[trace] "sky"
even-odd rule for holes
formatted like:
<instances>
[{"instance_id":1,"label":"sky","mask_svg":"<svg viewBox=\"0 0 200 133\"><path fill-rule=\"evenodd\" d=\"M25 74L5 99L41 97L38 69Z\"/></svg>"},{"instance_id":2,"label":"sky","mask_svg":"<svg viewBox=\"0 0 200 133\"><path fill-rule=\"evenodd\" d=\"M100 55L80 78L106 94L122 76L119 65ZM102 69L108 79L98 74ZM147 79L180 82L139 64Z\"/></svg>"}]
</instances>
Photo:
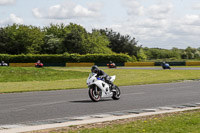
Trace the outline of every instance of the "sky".
<instances>
[{"instance_id":1,"label":"sky","mask_svg":"<svg viewBox=\"0 0 200 133\"><path fill-rule=\"evenodd\" d=\"M200 47L200 0L0 0L0 27L4 27L8 25L12 25L13 23L38 26L42 27L45 26L49 26L50 23L57 24L63 23L67 25L71 22L81 25L89 32L93 29L102 29L109 28L116 32L119 32L123 35L129 35L138 41L138 45L142 45L143 47L156 48L163 48L170 49L174 47L181 48L192 47L196 48Z\"/></svg>"}]
</instances>

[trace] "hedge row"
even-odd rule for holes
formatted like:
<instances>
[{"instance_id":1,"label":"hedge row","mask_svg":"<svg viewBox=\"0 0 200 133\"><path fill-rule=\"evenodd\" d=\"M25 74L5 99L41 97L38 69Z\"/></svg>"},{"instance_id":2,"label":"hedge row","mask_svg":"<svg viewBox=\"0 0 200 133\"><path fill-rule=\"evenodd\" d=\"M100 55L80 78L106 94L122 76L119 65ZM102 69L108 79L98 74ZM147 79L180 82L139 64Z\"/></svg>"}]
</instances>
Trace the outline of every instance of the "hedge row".
<instances>
[{"instance_id":1,"label":"hedge row","mask_svg":"<svg viewBox=\"0 0 200 133\"><path fill-rule=\"evenodd\" d=\"M0 61L4 61L8 63L32 63L38 61L36 60L41 60L41 62L46 63L58 63L75 62L97 62L97 63L113 61L114 62L128 62L132 61L132 59L129 55L123 54L85 54L87 55L72 54L54 55L30 55L32 54L26 55L16 55L0 54Z\"/></svg>"}]
</instances>

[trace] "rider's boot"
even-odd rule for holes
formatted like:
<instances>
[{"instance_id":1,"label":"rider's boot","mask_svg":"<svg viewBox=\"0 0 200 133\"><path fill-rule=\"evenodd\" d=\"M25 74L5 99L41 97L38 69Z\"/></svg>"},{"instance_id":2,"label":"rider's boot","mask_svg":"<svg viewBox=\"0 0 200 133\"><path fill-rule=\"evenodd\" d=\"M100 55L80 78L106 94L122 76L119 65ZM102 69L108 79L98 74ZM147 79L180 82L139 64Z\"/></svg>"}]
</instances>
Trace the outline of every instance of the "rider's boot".
<instances>
[{"instance_id":1,"label":"rider's boot","mask_svg":"<svg viewBox=\"0 0 200 133\"><path fill-rule=\"evenodd\" d=\"M115 86L112 82L110 85L110 88L111 92L115 92L116 91Z\"/></svg>"},{"instance_id":2,"label":"rider's boot","mask_svg":"<svg viewBox=\"0 0 200 133\"><path fill-rule=\"evenodd\" d=\"M112 92L115 92L116 91L115 86L110 80L111 79L106 79L105 82L109 84L110 88L111 93Z\"/></svg>"}]
</instances>

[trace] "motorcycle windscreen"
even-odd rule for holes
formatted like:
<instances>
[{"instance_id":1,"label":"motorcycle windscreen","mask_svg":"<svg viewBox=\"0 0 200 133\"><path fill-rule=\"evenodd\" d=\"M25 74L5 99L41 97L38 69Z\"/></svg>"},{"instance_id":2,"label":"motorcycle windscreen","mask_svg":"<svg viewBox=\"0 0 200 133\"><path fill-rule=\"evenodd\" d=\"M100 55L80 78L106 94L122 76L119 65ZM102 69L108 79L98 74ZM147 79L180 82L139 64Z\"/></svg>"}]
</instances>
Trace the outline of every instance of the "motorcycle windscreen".
<instances>
[{"instance_id":1,"label":"motorcycle windscreen","mask_svg":"<svg viewBox=\"0 0 200 133\"><path fill-rule=\"evenodd\" d=\"M88 79L89 77L89 79L95 75L97 74L95 73L90 73Z\"/></svg>"}]
</instances>

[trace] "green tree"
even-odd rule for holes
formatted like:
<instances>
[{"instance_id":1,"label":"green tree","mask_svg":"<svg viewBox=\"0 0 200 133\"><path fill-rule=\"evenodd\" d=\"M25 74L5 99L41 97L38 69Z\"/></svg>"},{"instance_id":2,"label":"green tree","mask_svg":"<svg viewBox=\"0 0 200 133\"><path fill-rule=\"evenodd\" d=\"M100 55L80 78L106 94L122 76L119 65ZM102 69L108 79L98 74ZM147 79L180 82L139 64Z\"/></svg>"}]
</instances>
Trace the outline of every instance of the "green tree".
<instances>
[{"instance_id":1,"label":"green tree","mask_svg":"<svg viewBox=\"0 0 200 133\"><path fill-rule=\"evenodd\" d=\"M194 59L195 58L195 53L197 52L197 49L191 47L188 47L184 50L184 54L182 55L183 58L185 58L185 59ZM184 54L185 54L185 55Z\"/></svg>"},{"instance_id":2,"label":"green tree","mask_svg":"<svg viewBox=\"0 0 200 133\"><path fill-rule=\"evenodd\" d=\"M41 33L41 29L37 27L21 25L13 24L14 25L5 27L6 34L8 38L8 42L6 42L7 52L9 54L19 54L36 53L40 53L41 49L41 45L43 45L44 41L43 43L44 35L42 31Z\"/></svg>"},{"instance_id":3,"label":"green tree","mask_svg":"<svg viewBox=\"0 0 200 133\"><path fill-rule=\"evenodd\" d=\"M59 38L56 37L52 34L48 35L46 35L44 40L45 42L43 46L42 47L43 51L42 49L42 53L49 54L61 54L65 52L63 49L62 40L63 39Z\"/></svg>"},{"instance_id":4,"label":"green tree","mask_svg":"<svg viewBox=\"0 0 200 133\"><path fill-rule=\"evenodd\" d=\"M83 42L87 39L87 33L86 31L82 26L70 23L71 24L67 26L67 28L69 31L66 35L63 42L64 47L66 52L70 53L74 53L85 54L87 52L84 48L83 46Z\"/></svg>"},{"instance_id":5,"label":"green tree","mask_svg":"<svg viewBox=\"0 0 200 133\"><path fill-rule=\"evenodd\" d=\"M113 53L111 49L109 48L108 47L109 43L110 43L107 37L108 36L103 35L98 31L93 30L93 32L92 33L88 35L87 41L84 42L85 48L87 53L93 54L94 53L99 53L108 54Z\"/></svg>"},{"instance_id":6,"label":"green tree","mask_svg":"<svg viewBox=\"0 0 200 133\"><path fill-rule=\"evenodd\" d=\"M9 41L7 32L6 32L5 28L0 28L0 53L7 53L8 52L7 49L7 45L6 45L8 41Z\"/></svg>"},{"instance_id":7,"label":"green tree","mask_svg":"<svg viewBox=\"0 0 200 133\"><path fill-rule=\"evenodd\" d=\"M64 46L66 52L71 53L87 54L88 53L92 54L97 53L102 53L106 54L111 53L113 52L108 48L109 42L107 36L103 35L98 31L97 30L93 30L92 33L88 33L82 26L75 24L69 23L71 24L67 26L67 30L69 31L66 35L63 42Z\"/></svg>"},{"instance_id":8,"label":"green tree","mask_svg":"<svg viewBox=\"0 0 200 133\"><path fill-rule=\"evenodd\" d=\"M180 59L181 57L182 51L176 48L172 48L171 50L158 48L144 48L144 50L146 54L148 59Z\"/></svg>"},{"instance_id":9,"label":"green tree","mask_svg":"<svg viewBox=\"0 0 200 133\"><path fill-rule=\"evenodd\" d=\"M57 38L64 39L66 35L66 34L70 32L67 27L68 26L65 26L62 22L59 26L59 24L50 24L50 26L45 26L43 29L43 30L45 33L45 35L52 35Z\"/></svg>"},{"instance_id":10,"label":"green tree","mask_svg":"<svg viewBox=\"0 0 200 133\"><path fill-rule=\"evenodd\" d=\"M137 56L137 52L140 48L141 47L137 47L137 41L133 38L128 35L122 35L119 33L115 32L111 30L106 29L104 30L105 29L100 29L101 34L106 35L108 38L110 42L109 46L112 50L113 52L120 53L127 53L132 56L132 55Z\"/></svg>"},{"instance_id":11,"label":"green tree","mask_svg":"<svg viewBox=\"0 0 200 133\"><path fill-rule=\"evenodd\" d=\"M171 57L172 57L176 59L181 59L181 56L182 50L181 50L177 48L173 47L171 51Z\"/></svg>"},{"instance_id":12,"label":"green tree","mask_svg":"<svg viewBox=\"0 0 200 133\"><path fill-rule=\"evenodd\" d=\"M137 53L137 57L138 61L143 61L147 59L147 57L145 53L141 47L140 49Z\"/></svg>"},{"instance_id":13,"label":"green tree","mask_svg":"<svg viewBox=\"0 0 200 133\"><path fill-rule=\"evenodd\" d=\"M200 51L197 50L194 54L194 58L197 59L199 59L200 57Z\"/></svg>"}]
</instances>

